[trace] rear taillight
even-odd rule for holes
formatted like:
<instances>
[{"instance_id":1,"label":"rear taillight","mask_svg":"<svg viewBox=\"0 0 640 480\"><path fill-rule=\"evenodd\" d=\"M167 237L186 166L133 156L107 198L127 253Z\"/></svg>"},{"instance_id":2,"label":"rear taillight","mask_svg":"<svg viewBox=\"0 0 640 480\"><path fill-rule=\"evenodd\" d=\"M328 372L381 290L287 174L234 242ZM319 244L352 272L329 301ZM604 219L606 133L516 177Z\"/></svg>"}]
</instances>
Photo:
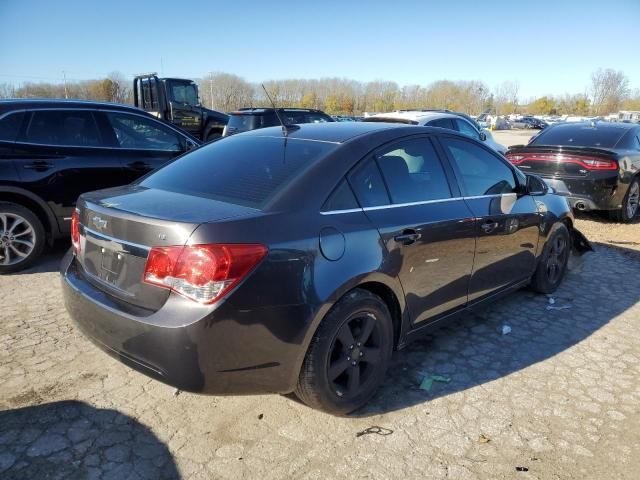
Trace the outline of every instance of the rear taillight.
<instances>
[{"instance_id":1,"label":"rear taillight","mask_svg":"<svg viewBox=\"0 0 640 480\"><path fill-rule=\"evenodd\" d=\"M75 209L72 215L71 222L71 237L73 249L75 253L80 253L80 243L79 220L79 213L78 209Z\"/></svg>"},{"instance_id":2,"label":"rear taillight","mask_svg":"<svg viewBox=\"0 0 640 480\"><path fill-rule=\"evenodd\" d=\"M144 275L144 282L169 289L195 301L202 303L209 304L219 300L245 277L264 257L268 251L266 246L258 244L211 244L203 245L160 247L152 248L147 259Z\"/></svg>"},{"instance_id":3,"label":"rear taillight","mask_svg":"<svg viewBox=\"0 0 640 480\"><path fill-rule=\"evenodd\" d=\"M619 165L613 160L580 155L553 154L515 153L511 153L507 152L506 157L513 165L519 165L526 161L544 161L562 163L572 163L580 165L589 170L617 170Z\"/></svg>"}]
</instances>

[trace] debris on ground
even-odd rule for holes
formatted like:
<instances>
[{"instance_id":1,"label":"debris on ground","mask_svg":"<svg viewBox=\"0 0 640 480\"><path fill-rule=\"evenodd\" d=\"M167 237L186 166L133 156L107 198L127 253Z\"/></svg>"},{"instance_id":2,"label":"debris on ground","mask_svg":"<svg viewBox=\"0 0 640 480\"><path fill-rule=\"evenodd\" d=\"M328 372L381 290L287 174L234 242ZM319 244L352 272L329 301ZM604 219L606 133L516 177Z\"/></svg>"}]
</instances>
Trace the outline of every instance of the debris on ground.
<instances>
[{"instance_id":1,"label":"debris on ground","mask_svg":"<svg viewBox=\"0 0 640 480\"><path fill-rule=\"evenodd\" d=\"M572 305L568 304L568 305L559 306L549 305L545 308L548 310L563 310L572 308Z\"/></svg>"},{"instance_id":2,"label":"debris on ground","mask_svg":"<svg viewBox=\"0 0 640 480\"><path fill-rule=\"evenodd\" d=\"M262 420L264 416L264 414L260 413L257 418L260 420Z\"/></svg>"},{"instance_id":3,"label":"debris on ground","mask_svg":"<svg viewBox=\"0 0 640 480\"><path fill-rule=\"evenodd\" d=\"M445 383L449 383L451 380L451 378L438 375L422 374L423 378L420 384L419 388L428 392L431 390L434 381Z\"/></svg>"},{"instance_id":4,"label":"debris on ground","mask_svg":"<svg viewBox=\"0 0 640 480\"><path fill-rule=\"evenodd\" d=\"M550 305L554 305L555 303L555 298L554 298L551 296L548 297L548 302Z\"/></svg>"},{"instance_id":5,"label":"debris on ground","mask_svg":"<svg viewBox=\"0 0 640 480\"><path fill-rule=\"evenodd\" d=\"M508 335L512 330L511 326L505 324L501 326L501 327L499 330L502 335Z\"/></svg>"},{"instance_id":6,"label":"debris on ground","mask_svg":"<svg viewBox=\"0 0 640 480\"><path fill-rule=\"evenodd\" d=\"M383 436L387 436L393 433L393 430L386 428L378 426L371 426L361 431L356 433L356 437L360 437L366 435L373 434Z\"/></svg>"},{"instance_id":7,"label":"debris on ground","mask_svg":"<svg viewBox=\"0 0 640 480\"><path fill-rule=\"evenodd\" d=\"M515 467L516 471L521 472L527 472L530 470L526 467L522 466L519 466Z\"/></svg>"},{"instance_id":8,"label":"debris on ground","mask_svg":"<svg viewBox=\"0 0 640 480\"><path fill-rule=\"evenodd\" d=\"M173 393L174 397L178 397L180 394L181 392L182 391L176 388Z\"/></svg>"},{"instance_id":9,"label":"debris on ground","mask_svg":"<svg viewBox=\"0 0 640 480\"><path fill-rule=\"evenodd\" d=\"M480 434L478 438L478 442L481 443L488 443L492 440L491 439L483 434Z\"/></svg>"}]
</instances>

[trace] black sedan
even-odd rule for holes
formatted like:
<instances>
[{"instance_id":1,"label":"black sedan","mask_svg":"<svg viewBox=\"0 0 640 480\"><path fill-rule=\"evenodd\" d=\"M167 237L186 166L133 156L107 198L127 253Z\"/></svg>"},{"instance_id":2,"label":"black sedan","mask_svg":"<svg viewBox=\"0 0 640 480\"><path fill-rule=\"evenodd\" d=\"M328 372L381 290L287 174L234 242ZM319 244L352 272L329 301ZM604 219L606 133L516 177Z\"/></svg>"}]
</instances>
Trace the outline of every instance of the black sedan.
<instances>
[{"instance_id":1,"label":"black sedan","mask_svg":"<svg viewBox=\"0 0 640 480\"><path fill-rule=\"evenodd\" d=\"M626 223L631 222L637 213L640 197L640 126L634 124L598 122L561 123L550 127L533 138L527 146L517 146L510 148L506 155L511 162L526 172L540 175L559 194L567 197L573 207L579 210L609 210L613 218Z\"/></svg>"},{"instance_id":2,"label":"black sedan","mask_svg":"<svg viewBox=\"0 0 640 480\"><path fill-rule=\"evenodd\" d=\"M383 380L392 353L420 335L471 308L527 285L540 292L553 292L562 281L573 242L580 239L566 199L549 193L540 178L524 175L494 151L467 136L437 128L354 122L295 126L263 129L226 138L195 150L132 185L81 195L73 218L72 247L61 267L65 305L80 329L101 348L133 368L183 390L212 394L294 393L308 405L337 414L349 413L369 400ZM583 237L580 246L589 248Z\"/></svg>"}]
</instances>

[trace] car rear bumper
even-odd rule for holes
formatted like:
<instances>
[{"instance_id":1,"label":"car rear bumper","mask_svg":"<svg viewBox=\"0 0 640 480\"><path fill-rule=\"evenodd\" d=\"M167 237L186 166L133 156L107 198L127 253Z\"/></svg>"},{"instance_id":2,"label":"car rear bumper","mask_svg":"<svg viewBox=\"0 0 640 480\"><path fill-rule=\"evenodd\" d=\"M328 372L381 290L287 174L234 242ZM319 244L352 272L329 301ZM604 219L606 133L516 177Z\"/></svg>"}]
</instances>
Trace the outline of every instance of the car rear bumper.
<instances>
[{"instance_id":1,"label":"car rear bumper","mask_svg":"<svg viewBox=\"0 0 640 480\"><path fill-rule=\"evenodd\" d=\"M624 196L624 192L619 187L618 174L613 175L601 176L597 178L575 178L547 177L541 175L547 184L555 190L556 194L568 197L569 201L573 209L582 210L613 210L621 208L622 200Z\"/></svg>"},{"instance_id":2,"label":"car rear bumper","mask_svg":"<svg viewBox=\"0 0 640 480\"><path fill-rule=\"evenodd\" d=\"M84 276L73 255L70 251L64 258L61 267L61 276L65 305L73 321L92 342L108 354L141 373L182 390L198 393L222 395L229 394L285 393L294 389L306 331L304 322L290 320L304 316L304 306L273 307L250 311L236 309L230 302L224 302L216 308L202 306L176 295L171 295L166 305L156 312L133 311L92 285ZM287 331L283 330L284 322L291 322Z\"/></svg>"}]
</instances>

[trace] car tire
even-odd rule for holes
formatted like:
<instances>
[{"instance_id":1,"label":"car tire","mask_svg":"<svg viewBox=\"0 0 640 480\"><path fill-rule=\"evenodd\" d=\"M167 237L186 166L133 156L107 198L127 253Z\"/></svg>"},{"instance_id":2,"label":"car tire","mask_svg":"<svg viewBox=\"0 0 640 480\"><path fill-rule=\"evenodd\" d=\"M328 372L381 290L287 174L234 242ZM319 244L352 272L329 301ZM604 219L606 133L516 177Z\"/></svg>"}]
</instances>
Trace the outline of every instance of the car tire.
<instances>
[{"instance_id":1,"label":"car tire","mask_svg":"<svg viewBox=\"0 0 640 480\"><path fill-rule=\"evenodd\" d=\"M630 223L635 217L640 209L639 205L640 199L640 180L636 176L632 181L622 202L622 208L611 212L611 216L614 221L625 223Z\"/></svg>"},{"instance_id":2,"label":"car tire","mask_svg":"<svg viewBox=\"0 0 640 480\"><path fill-rule=\"evenodd\" d=\"M9 203L0 203L0 274L10 273L22 270L32 265L43 252L46 241L45 230L41 221L32 211L20 205Z\"/></svg>"},{"instance_id":3,"label":"car tire","mask_svg":"<svg viewBox=\"0 0 640 480\"><path fill-rule=\"evenodd\" d=\"M552 293L558 288L561 283L566 272L569 256L571 252L571 242L568 228L564 224L560 224L545 242L544 249L531 281L531 287L534 291L547 294Z\"/></svg>"},{"instance_id":4,"label":"car tire","mask_svg":"<svg viewBox=\"0 0 640 480\"><path fill-rule=\"evenodd\" d=\"M387 305L377 296L366 290L355 289L343 297L323 319L310 344L301 369L295 394L299 399L310 407L336 415L345 415L361 407L369 401L383 381L392 355L393 345L393 324Z\"/></svg>"}]
</instances>

